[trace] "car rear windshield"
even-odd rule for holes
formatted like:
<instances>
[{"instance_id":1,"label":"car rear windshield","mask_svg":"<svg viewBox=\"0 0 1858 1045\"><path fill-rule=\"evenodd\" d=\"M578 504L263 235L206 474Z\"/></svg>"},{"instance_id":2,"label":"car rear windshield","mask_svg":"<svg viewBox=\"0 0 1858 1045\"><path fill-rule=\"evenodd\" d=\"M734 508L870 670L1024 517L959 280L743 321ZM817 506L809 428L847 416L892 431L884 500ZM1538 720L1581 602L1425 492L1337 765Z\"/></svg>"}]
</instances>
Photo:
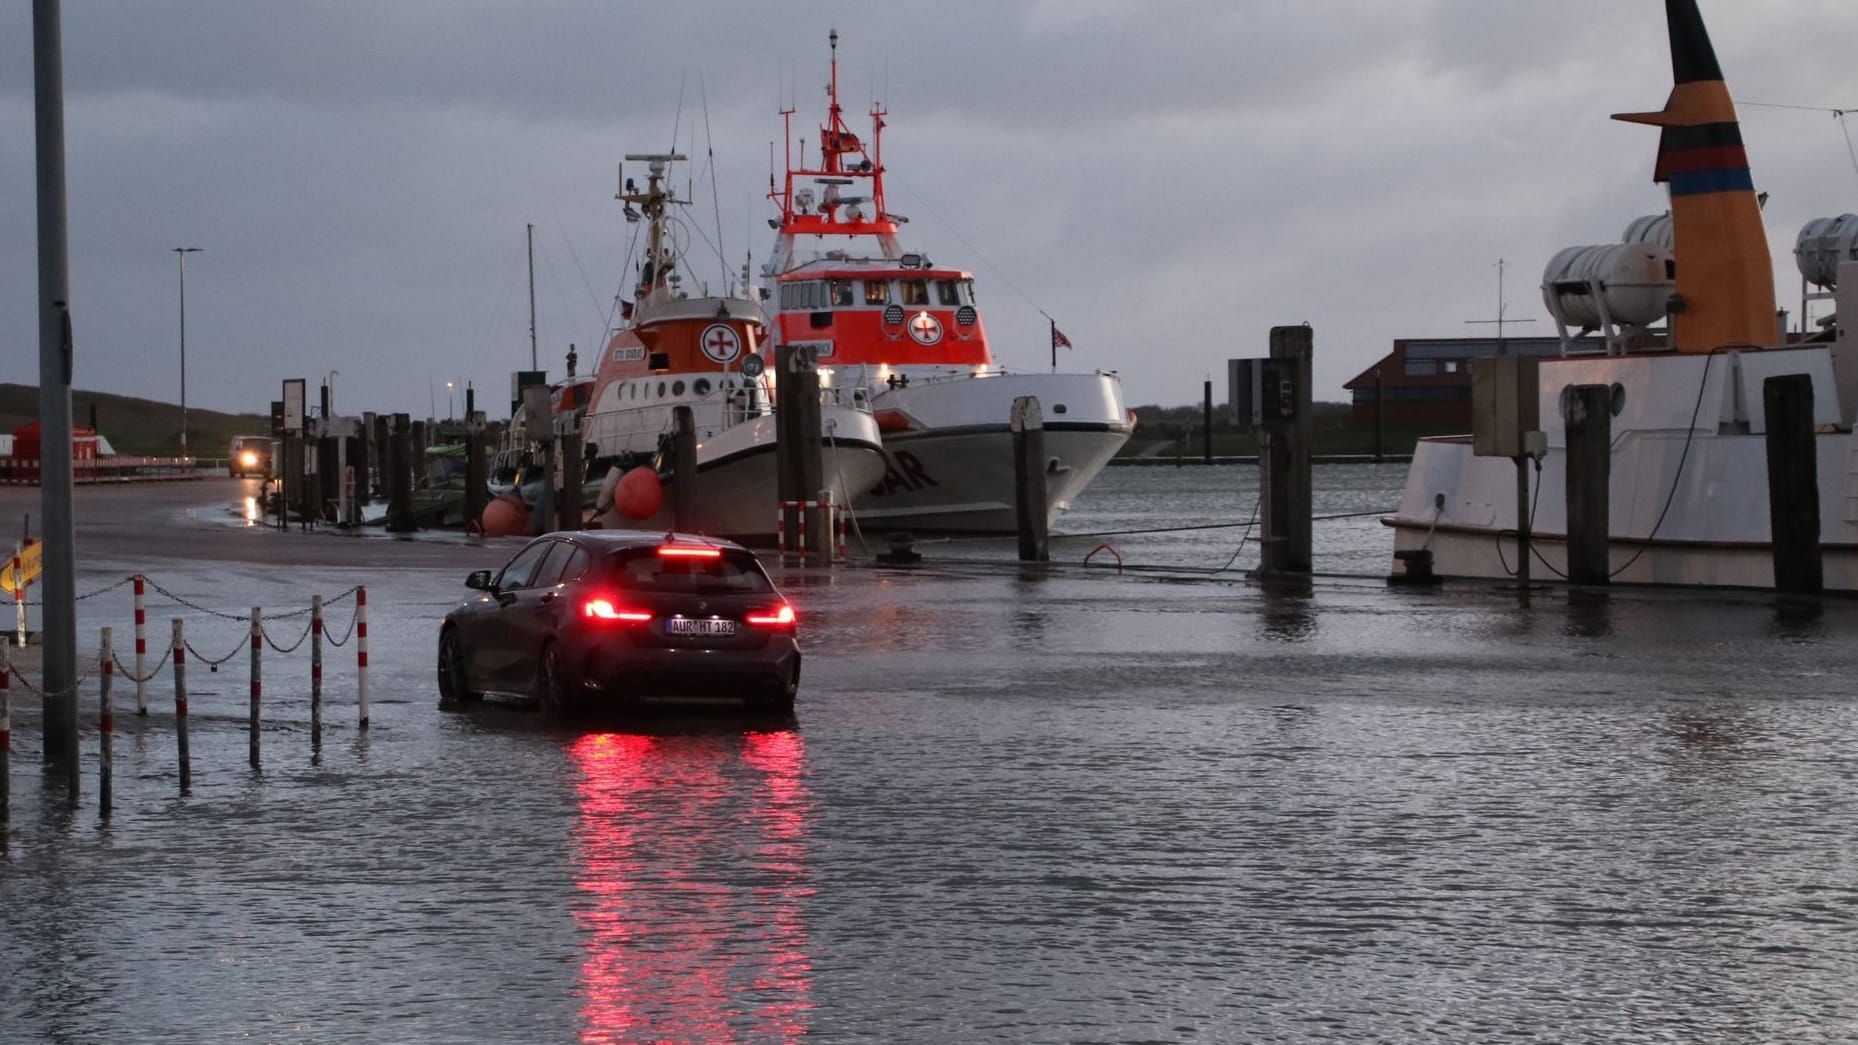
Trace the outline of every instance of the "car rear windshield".
<instances>
[{"instance_id":1,"label":"car rear windshield","mask_svg":"<svg viewBox=\"0 0 1858 1045\"><path fill-rule=\"evenodd\" d=\"M745 551L724 550L718 558L660 556L655 548L638 548L615 553L609 561L619 586L627 590L711 594L740 593L753 594L773 591L772 584L752 554Z\"/></svg>"}]
</instances>

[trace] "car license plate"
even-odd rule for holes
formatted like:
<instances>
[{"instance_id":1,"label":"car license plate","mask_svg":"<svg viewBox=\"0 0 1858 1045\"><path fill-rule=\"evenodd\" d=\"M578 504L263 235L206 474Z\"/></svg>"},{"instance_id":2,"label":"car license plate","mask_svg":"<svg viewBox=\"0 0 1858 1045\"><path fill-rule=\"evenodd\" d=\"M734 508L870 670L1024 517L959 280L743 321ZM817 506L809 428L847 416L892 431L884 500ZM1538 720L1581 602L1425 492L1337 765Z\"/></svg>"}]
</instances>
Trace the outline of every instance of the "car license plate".
<instances>
[{"instance_id":1,"label":"car license plate","mask_svg":"<svg viewBox=\"0 0 1858 1045\"><path fill-rule=\"evenodd\" d=\"M710 618L700 619L674 617L666 621L666 634L673 636L700 637L722 637L733 636L736 632L737 623L732 620Z\"/></svg>"}]
</instances>

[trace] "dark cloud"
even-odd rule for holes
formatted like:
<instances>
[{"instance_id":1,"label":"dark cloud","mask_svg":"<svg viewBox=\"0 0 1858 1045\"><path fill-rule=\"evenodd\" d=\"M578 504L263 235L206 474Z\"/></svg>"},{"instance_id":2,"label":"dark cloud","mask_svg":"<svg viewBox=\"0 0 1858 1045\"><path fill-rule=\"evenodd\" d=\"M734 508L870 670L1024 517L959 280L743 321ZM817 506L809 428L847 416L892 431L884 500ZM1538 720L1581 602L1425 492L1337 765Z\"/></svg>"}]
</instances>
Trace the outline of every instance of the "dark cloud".
<instances>
[{"instance_id":1,"label":"dark cloud","mask_svg":"<svg viewBox=\"0 0 1858 1045\"><path fill-rule=\"evenodd\" d=\"M910 243L977 274L998 350L1009 366L1044 366L1048 311L1077 345L1069 364L1120 370L1131 401L1191 402L1226 357L1260 352L1270 324L1309 321L1318 329L1318 395L1329 397L1399 336L1456 334L1497 310L1496 259L1504 258L1509 315L1544 319L1533 287L1557 247L1614 238L1630 218L1664 208L1649 178L1656 136L1606 119L1611 112L1658 107L1670 85L1661 6L1586 0L1526 6L1485 0L1127 3L1099 0L846 7L831 3L628 5L588 2L250 3L65 3L73 290L81 385L172 398L178 381L176 245L204 246L188 267L189 402L223 408L262 409L284 376L336 377L346 409L444 407L446 380L498 393L530 358L524 225L535 224L539 356L558 373L566 345L598 342L632 242L611 198L622 154L677 144L695 157L693 227L719 243L727 264L704 252L698 274L713 281L767 250L765 187L781 101L799 104L795 136L820 116L828 27L840 30L842 91L853 114L882 97L892 114L886 154ZM1704 2L1731 86L1743 100L1835 106L1858 8L1808 0L1740 7ZM0 381L37 380L29 5L0 8L0 261ZM1826 113L1746 108L1743 117L1786 289L1793 233L1806 218L1855 209L1858 181L1835 121Z\"/></svg>"}]
</instances>

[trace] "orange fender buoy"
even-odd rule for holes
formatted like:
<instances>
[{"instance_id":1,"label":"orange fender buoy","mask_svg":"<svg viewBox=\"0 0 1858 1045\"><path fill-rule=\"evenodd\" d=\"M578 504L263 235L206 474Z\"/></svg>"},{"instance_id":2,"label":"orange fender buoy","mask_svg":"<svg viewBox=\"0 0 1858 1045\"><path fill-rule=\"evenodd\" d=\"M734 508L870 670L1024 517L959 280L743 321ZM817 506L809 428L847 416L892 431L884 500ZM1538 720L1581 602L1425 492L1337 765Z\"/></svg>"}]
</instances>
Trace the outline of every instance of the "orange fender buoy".
<instances>
[{"instance_id":1,"label":"orange fender buoy","mask_svg":"<svg viewBox=\"0 0 1858 1045\"><path fill-rule=\"evenodd\" d=\"M626 472L620 479L614 492L613 502L616 509L625 517L637 520L648 519L657 513L663 502L663 488L657 472L649 466L640 465Z\"/></svg>"},{"instance_id":2,"label":"orange fender buoy","mask_svg":"<svg viewBox=\"0 0 1858 1045\"><path fill-rule=\"evenodd\" d=\"M481 531L488 536L499 536L522 535L528 532L530 511L521 502L512 498L498 497L493 499L486 505L481 522Z\"/></svg>"}]
</instances>

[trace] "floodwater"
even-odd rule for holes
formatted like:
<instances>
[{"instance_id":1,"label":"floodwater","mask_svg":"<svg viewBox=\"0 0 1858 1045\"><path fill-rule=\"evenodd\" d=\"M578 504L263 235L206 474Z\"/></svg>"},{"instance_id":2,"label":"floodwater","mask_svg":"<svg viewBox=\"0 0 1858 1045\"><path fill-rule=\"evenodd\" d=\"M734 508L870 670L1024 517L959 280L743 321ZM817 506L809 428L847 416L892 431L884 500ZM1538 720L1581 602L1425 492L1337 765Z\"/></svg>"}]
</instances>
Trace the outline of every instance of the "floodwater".
<instances>
[{"instance_id":1,"label":"floodwater","mask_svg":"<svg viewBox=\"0 0 1858 1045\"><path fill-rule=\"evenodd\" d=\"M228 491L210 483L142 493L142 521L86 524L80 594L140 569L179 599L150 598L151 621L182 615L202 657L238 652L217 674L191 662L193 792L177 788L170 677L158 677L149 718L118 717L114 815L98 817L93 728L78 805L40 774L36 699L16 695L12 833L0 862L0 1041L627 1042L1825 1042L1858 1040L1858 800L1857 605L1800 608L1757 596L1618 591L1605 598L1481 587L1412 593L1347 575L1384 572L1371 518L1320 524L1316 583L1268 590L1217 568L1240 547L1241 528L1061 540L1052 570L988 561L992 544L925 544L926 569L787 570L778 577L801 610L807 671L793 718L750 721L721 712L554 727L515 704L441 710L430 669L437 622L471 567L495 564L511 547L251 532L192 505ZM264 769L248 768L242 617L255 602L278 615L361 582L370 586L372 728L355 728L353 644L329 651L327 736L310 750L306 654L266 652ZM1244 522L1251 509L1249 469L1111 469L1064 524L1072 533ZM1391 508L1398 467L1316 472L1335 515ZM80 602L82 626L129 628L129 599L122 588ZM1087 570L1075 563L1100 542L1153 569ZM336 637L350 624L352 599L330 609ZM288 647L302 623L284 618L276 639Z\"/></svg>"}]
</instances>

